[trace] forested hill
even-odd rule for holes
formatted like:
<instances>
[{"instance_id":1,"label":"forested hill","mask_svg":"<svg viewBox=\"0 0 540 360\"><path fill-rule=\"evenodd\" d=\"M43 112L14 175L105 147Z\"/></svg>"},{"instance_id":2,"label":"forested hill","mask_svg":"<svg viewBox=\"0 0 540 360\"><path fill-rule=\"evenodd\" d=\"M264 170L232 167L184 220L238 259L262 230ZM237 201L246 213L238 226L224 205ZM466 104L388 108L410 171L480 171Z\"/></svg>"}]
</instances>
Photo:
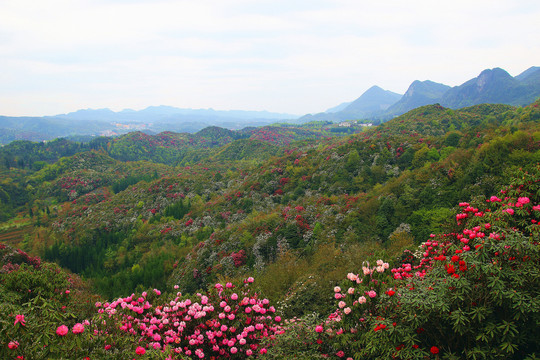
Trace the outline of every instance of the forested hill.
<instances>
[{"instance_id":1,"label":"forested hill","mask_svg":"<svg viewBox=\"0 0 540 360\"><path fill-rule=\"evenodd\" d=\"M61 140L45 143L17 142L3 148L4 166L1 187L1 214L6 235L24 225L24 236L12 240L33 254L39 254L93 280L96 291L111 297L140 287L164 285L168 281L182 284L187 291L195 291L222 276L236 277L255 272L263 276L271 270L276 279L284 276L282 285L267 283L271 296L281 298L288 289L303 278L302 274L280 274L277 264L290 258L309 262L320 257L331 245L353 249L371 242L383 247L397 241L404 244L418 243L442 226L459 199L490 194L502 184L509 169L539 162L539 101L523 108L503 105L482 105L456 110L431 105L418 108L379 126L346 137L330 137L324 123L312 124L312 128L274 127L249 129L239 133L213 127L194 135L163 133L156 136L132 133L117 139L98 139L86 145ZM316 267L308 271L320 274Z\"/></svg>"},{"instance_id":2,"label":"forested hill","mask_svg":"<svg viewBox=\"0 0 540 360\"><path fill-rule=\"evenodd\" d=\"M104 300L156 288L148 298L153 302L163 289L181 288L183 296L201 297L215 282L248 284L251 275L257 278L257 289L248 300L258 304L257 294L263 293L284 318L302 317L314 325L323 323L311 314L331 314L330 320L338 316L332 300L341 289L331 290L348 272L370 267L366 259L392 259L394 276L407 276L413 263L421 276L429 276L434 261L450 261L443 253L429 253L449 238L466 245L445 267L434 268L452 281L485 281L480 289L501 287L499 279L491 280L493 264L527 271L510 282L539 279L528 259L538 259L538 181L540 165L540 100L525 107L485 104L457 110L431 105L420 107L379 126L348 130L316 122L301 128L284 126L246 129L240 133L212 127L194 135L162 133L154 137L135 132L117 139L101 138L86 144L59 139L48 143L15 142L3 148L0 190L0 288L0 301L10 309L0 319L0 334L15 334L24 313L29 325L39 316L44 327L74 316L56 311L62 303L77 314L87 314L91 296L101 296ZM97 338L87 338L92 350L73 347L80 355L124 347L146 351L115 332L96 346ZM428 295L451 301L444 293L453 289L434 279L433 285L417 283ZM408 348L413 359L417 342L434 355L439 351L432 337L420 334ZM488 261L468 268L461 255L477 237L474 249L483 256L466 261ZM391 288L382 293L377 282L377 293L365 292L364 301L379 295L384 302L398 291ZM66 330L59 327L56 333L30 325L51 343ZM330 346L359 354L364 350L348 344L346 337ZM376 316L370 334L393 324ZM516 253L506 260L508 244L520 240ZM274 351L294 351L287 340ZM492 216L493 232L486 238L492 223L474 225ZM527 299L535 299L535 289L527 285ZM509 231L504 243L497 244L499 233ZM134 296L117 300L133 307ZM537 237L532 243L520 239L528 233ZM14 339L0 354L19 346ZM65 271L47 263L42 266L38 257L61 266ZM501 290L495 293L515 300L515 296ZM158 312L171 310L166 303L154 310ZM131 308L135 311L153 309L149 305ZM507 320L490 317L500 327ZM412 332L417 334L419 324L412 320ZM317 329L310 341L322 340ZM319 348L305 351L321 354L326 350ZM415 289L407 284L400 293ZM47 351L61 351L52 344ZM70 298L69 288L79 297ZM43 346L26 352L44 351ZM470 222L470 228L464 228L463 221Z\"/></svg>"},{"instance_id":3,"label":"forested hill","mask_svg":"<svg viewBox=\"0 0 540 360\"><path fill-rule=\"evenodd\" d=\"M313 122L296 126L286 124L258 127L251 127L236 131L226 129L214 126L208 127L194 134L186 133L163 132L153 136L142 132L133 132L117 137L106 137L88 138L86 142L71 141L63 138L45 142L34 142L22 140L14 141L7 145L0 147L0 168L14 168L34 170L39 170L47 163L52 163L63 157L90 150L103 150L113 158L123 161L145 160L172 165L185 164L184 157L189 154L191 158L200 157L199 152L220 147L240 139L258 140L278 147L286 146L295 141L346 135L363 131L364 126L355 121L351 121L340 124L334 124L330 122Z\"/></svg>"}]
</instances>

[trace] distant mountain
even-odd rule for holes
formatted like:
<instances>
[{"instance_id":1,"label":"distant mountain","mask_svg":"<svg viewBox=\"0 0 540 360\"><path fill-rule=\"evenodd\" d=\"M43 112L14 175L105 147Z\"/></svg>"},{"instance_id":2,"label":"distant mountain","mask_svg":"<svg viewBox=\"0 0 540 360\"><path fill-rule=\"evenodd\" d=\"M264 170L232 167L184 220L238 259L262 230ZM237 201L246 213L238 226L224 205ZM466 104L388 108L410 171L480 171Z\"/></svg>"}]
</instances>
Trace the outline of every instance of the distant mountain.
<instances>
[{"instance_id":1,"label":"distant mountain","mask_svg":"<svg viewBox=\"0 0 540 360\"><path fill-rule=\"evenodd\" d=\"M307 115L299 119L304 122L311 121L319 121L323 120L328 121L341 121L355 119L368 119L373 117L385 110L390 106L400 99L402 95L383 89L378 86L372 86L358 98L352 102L348 103L343 103L322 113L313 115Z\"/></svg>"},{"instance_id":2,"label":"distant mountain","mask_svg":"<svg viewBox=\"0 0 540 360\"><path fill-rule=\"evenodd\" d=\"M428 80L424 81L420 81L416 80L411 84L406 92L401 99L387 109L384 114L384 117L390 117L400 115L418 107L437 103L443 94L450 89L450 86Z\"/></svg>"},{"instance_id":3,"label":"distant mountain","mask_svg":"<svg viewBox=\"0 0 540 360\"><path fill-rule=\"evenodd\" d=\"M373 86L365 92L357 99L345 108L343 112L360 115L363 117L368 117L375 113L378 113L387 109L402 98L402 95L381 88L377 86Z\"/></svg>"},{"instance_id":4,"label":"distant mountain","mask_svg":"<svg viewBox=\"0 0 540 360\"><path fill-rule=\"evenodd\" d=\"M483 103L503 103L515 105L515 101L518 96L519 81L515 79L504 70L499 68L483 70L479 76L451 89L442 96L440 100L441 105L452 108L460 108Z\"/></svg>"},{"instance_id":5,"label":"distant mountain","mask_svg":"<svg viewBox=\"0 0 540 360\"><path fill-rule=\"evenodd\" d=\"M24 140L39 141L76 135L89 136L111 136L124 134L133 131L142 131L149 134L155 134L166 131L194 133L210 126L219 126L223 128L238 130L250 126L262 126L297 118L297 115L259 111L228 110L224 111L209 109L184 109L168 106L151 106L139 111L128 109L117 112L107 109L82 109L71 113L40 117L12 117L0 116L0 144L5 144L15 140Z\"/></svg>"},{"instance_id":6,"label":"distant mountain","mask_svg":"<svg viewBox=\"0 0 540 360\"><path fill-rule=\"evenodd\" d=\"M515 79L521 82L531 80L528 78L538 78L539 75L540 77L540 67L536 66L531 67L515 77Z\"/></svg>"},{"instance_id":7,"label":"distant mountain","mask_svg":"<svg viewBox=\"0 0 540 360\"><path fill-rule=\"evenodd\" d=\"M297 115L264 111L226 110L202 109L178 108L170 106L150 106L144 109L138 111L130 109L126 109L119 112L115 112L109 109L87 109L65 114L56 115L55 118L64 118L80 120L98 120L128 122L151 122L155 123L168 122L172 120L203 120L210 123L217 120L236 121L246 120L250 121L255 119L260 120L284 120L297 118Z\"/></svg>"}]
</instances>

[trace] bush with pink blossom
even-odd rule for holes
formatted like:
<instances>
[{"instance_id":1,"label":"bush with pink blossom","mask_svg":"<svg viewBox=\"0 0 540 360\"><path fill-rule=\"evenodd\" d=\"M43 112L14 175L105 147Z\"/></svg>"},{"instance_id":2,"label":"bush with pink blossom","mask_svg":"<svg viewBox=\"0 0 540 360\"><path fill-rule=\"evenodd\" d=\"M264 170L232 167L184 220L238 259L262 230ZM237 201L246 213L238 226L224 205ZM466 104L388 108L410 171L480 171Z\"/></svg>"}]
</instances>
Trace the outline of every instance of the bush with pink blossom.
<instances>
[{"instance_id":1,"label":"bush with pink blossom","mask_svg":"<svg viewBox=\"0 0 540 360\"><path fill-rule=\"evenodd\" d=\"M250 289L253 279L249 278L240 286L229 283L216 285L206 293L198 293L192 296L183 296L181 292L163 295L157 290L118 299L109 303L96 304L99 314L92 322L97 325L97 333L107 334L110 328L114 327L125 333L133 342L148 350L159 350L174 358L185 355L197 358L213 357L226 358L244 358L257 355L267 351L261 344L262 339L273 336L281 319L275 315L275 310L269 301Z\"/></svg>"}]
</instances>

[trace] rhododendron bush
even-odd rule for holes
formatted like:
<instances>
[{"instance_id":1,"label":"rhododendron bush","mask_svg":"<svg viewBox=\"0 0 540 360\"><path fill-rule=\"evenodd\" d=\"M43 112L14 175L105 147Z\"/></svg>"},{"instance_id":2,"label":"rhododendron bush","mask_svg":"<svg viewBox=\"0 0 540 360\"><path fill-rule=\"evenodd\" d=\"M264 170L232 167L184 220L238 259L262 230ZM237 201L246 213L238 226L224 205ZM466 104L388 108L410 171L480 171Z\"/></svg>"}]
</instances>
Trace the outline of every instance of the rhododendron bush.
<instances>
[{"instance_id":1,"label":"rhododendron bush","mask_svg":"<svg viewBox=\"0 0 540 360\"><path fill-rule=\"evenodd\" d=\"M454 232L433 235L414 252L406 253L405 262L397 262L391 270L382 259L365 265L359 273L348 273L347 280L334 289L338 309L324 325L325 340L333 345L336 357L415 359L429 358L452 359L515 359L536 358L540 353L538 340L540 335L540 257L539 251L540 229L538 223L540 216L540 172L538 167L529 172L517 170L510 185L499 194L488 198L479 197L468 203L460 203Z\"/></svg>"},{"instance_id":2,"label":"rhododendron bush","mask_svg":"<svg viewBox=\"0 0 540 360\"><path fill-rule=\"evenodd\" d=\"M266 348L260 346L261 339L272 336L276 330L276 325L281 321L280 317L274 315L275 311L267 299L260 298L257 293L249 291L249 285L253 282L253 278L248 278L243 285L237 288L232 283L216 284L212 290L205 294L199 294L189 297L183 297L180 291L170 298L162 298L160 291L156 289L149 293L144 292L139 296L132 295L126 298L120 298L110 303L97 303L99 315L97 319L98 324L113 324L127 334L131 335L143 349L151 349L163 351L173 358L178 358L183 354L197 358L243 358L267 352Z\"/></svg>"},{"instance_id":3,"label":"rhododendron bush","mask_svg":"<svg viewBox=\"0 0 540 360\"><path fill-rule=\"evenodd\" d=\"M2 341L0 353L4 358L20 357L30 359L67 358L104 358L111 359L142 358L155 359L224 358L239 359L258 356L267 352L260 340L273 336L278 329L281 318L275 315L275 310L268 301L249 289L249 285L254 281L251 277L238 287L231 283L217 284L207 293L184 297L180 291L162 295L158 289L104 303L95 302L95 316L85 320L76 319L70 308L71 302L64 300L58 303L54 297L70 297L71 290L59 290L63 284L57 283L51 299L42 299L38 294L13 313L4 313L13 309L3 309L0 332ZM19 311L25 311L27 316L15 313Z\"/></svg>"}]
</instances>

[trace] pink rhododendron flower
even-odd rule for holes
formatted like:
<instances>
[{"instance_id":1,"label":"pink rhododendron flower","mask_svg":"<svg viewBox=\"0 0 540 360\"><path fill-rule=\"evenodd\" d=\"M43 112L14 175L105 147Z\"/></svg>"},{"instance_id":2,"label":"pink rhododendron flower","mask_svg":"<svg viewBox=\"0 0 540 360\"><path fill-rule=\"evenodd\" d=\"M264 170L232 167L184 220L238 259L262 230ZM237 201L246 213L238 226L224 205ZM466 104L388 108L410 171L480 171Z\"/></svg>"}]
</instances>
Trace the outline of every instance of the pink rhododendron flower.
<instances>
[{"instance_id":1,"label":"pink rhododendron flower","mask_svg":"<svg viewBox=\"0 0 540 360\"><path fill-rule=\"evenodd\" d=\"M15 320L14 324L15 326L18 322L19 323L23 326L25 326L25 322L24 315L18 314L15 316Z\"/></svg>"},{"instance_id":2,"label":"pink rhododendron flower","mask_svg":"<svg viewBox=\"0 0 540 360\"><path fill-rule=\"evenodd\" d=\"M60 336L65 336L69 331L68 327L64 325L62 325L58 327L56 331L56 334Z\"/></svg>"},{"instance_id":3,"label":"pink rhododendron flower","mask_svg":"<svg viewBox=\"0 0 540 360\"><path fill-rule=\"evenodd\" d=\"M72 330L73 333L76 334L82 333L84 330L84 326L80 323L76 323L78 324L75 324Z\"/></svg>"},{"instance_id":4,"label":"pink rhododendron flower","mask_svg":"<svg viewBox=\"0 0 540 360\"><path fill-rule=\"evenodd\" d=\"M322 325L318 325L315 327L315 331L318 333L322 333L323 331L323 327Z\"/></svg>"},{"instance_id":5,"label":"pink rhododendron flower","mask_svg":"<svg viewBox=\"0 0 540 360\"><path fill-rule=\"evenodd\" d=\"M19 343L16 341L10 341L8 345L8 348L12 350L17 349L19 347Z\"/></svg>"},{"instance_id":6,"label":"pink rhododendron flower","mask_svg":"<svg viewBox=\"0 0 540 360\"><path fill-rule=\"evenodd\" d=\"M366 302L367 300L365 296L361 296L358 298L358 302L361 304L367 303Z\"/></svg>"},{"instance_id":7,"label":"pink rhododendron flower","mask_svg":"<svg viewBox=\"0 0 540 360\"><path fill-rule=\"evenodd\" d=\"M143 347L139 346L136 349L135 353L139 355L143 355L147 352L146 351Z\"/></svg>"}]
</instances>

